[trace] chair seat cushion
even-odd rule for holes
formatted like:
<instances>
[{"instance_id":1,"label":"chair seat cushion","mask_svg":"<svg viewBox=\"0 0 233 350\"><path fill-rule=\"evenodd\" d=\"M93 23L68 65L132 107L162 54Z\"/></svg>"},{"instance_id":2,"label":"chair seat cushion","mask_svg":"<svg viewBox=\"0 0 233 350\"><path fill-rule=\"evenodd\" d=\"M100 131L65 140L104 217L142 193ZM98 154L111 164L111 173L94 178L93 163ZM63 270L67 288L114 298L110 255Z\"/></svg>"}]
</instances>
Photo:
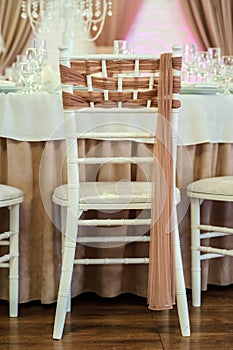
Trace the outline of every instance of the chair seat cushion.
<instances>
[{"instance_id":1,"label":"chair seat cushion","mask_svg":"<svg viewBox=\"0 0 233 350\"><path fill-rule=\"evenodd\" d=\"M121 181L117 182L86 182L80 183L80 204L107 203L116 204L119 203L146 203L144 202L151 203L152 183L148 182L140 182ZM56 202L56 198L60 201L67 201L67 185L61 185L55 189L53 196L54 201ZM179 190L176 188L175 199L176 205L179 201Z\"/></svg>"},{"instance_id":2,"label":"chair seat cushion","mask_svg":"<svg viewBox=\"0 0 233 350\"><path fill-rule=\"evenodd\" d=\"M23 197L23 192L19 189L15 187L7 185L0 184L0 201L11 200L11 199L15 199Z\"/></svg>"},{"instance_id":3,"label":"chair seat cushion","mask_svg":"<svg viewBox=\"0 0 233 350\"><path fill-rule=\"evenodd\" d=\"M189 192L202 193L202 194L206 193L207 194L220 195L229 196L233 196L233 176L223 176L219 177L207 178L193 182L187 186L188 193Z\"/></svg>"}]
</instances>

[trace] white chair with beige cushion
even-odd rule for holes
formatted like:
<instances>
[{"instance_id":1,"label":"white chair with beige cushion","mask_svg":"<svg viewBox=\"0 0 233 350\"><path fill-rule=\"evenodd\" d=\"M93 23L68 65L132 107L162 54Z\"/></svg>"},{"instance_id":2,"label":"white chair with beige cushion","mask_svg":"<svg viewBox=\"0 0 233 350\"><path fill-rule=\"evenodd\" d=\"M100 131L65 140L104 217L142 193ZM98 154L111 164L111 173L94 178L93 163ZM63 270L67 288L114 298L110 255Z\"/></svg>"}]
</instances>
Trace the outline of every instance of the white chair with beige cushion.
<instances>
[{"instance_id":1,"label":"white chair with beige cushion","mask_svg":"<svg viewBox=\"0 0 233 350\"><path fill-rule=\"evenodd\" d=\"M7 231L0 233L0 248L1 246L0 255L0 268L5 268L9 269L9 313L10 317L18 317L18 304L19 282L19 204L23 202L23 193L20 189L10 186L0 184L0 210L3 210L3 208L7 208L9 212L9 227Z\"/></svg>"},{"instance_id":2,"label":"white chair with beige cushion","mask_svg":"<svg viewBox=\"0 0 233 350\"><path fill-rule=\"evenodd\" d=\"M149 274L148 302L151 309L171 309L176 299L182 336L190 336L189 319L181 256L178 228L176 221L176 205L179 201L179 192L175 187L175 179L177 128L180 103L179 99L181 60L180 47L174 47L174 56L169 52L160 56L146 55L93 55L69 57L67 49L60 49L60 74L61 78L66 139L66 152L68 183L55 189L53 196L53 202L61 207L62 230L64 237L62 267L55 318L53 338L58 340L62 337L69 300L74 265L149 264ZM77 142L77 138L96 143L107 139L117 151L122 142L146 142L150 140L153 151L143 157L139 155L129 157L124 154L106 155L99 154L98 147L94 147L93 151L83 157L79 155L79 147L81 143ZM126 165L130 168L148 166L152 175L152 182L126 180L119 168ZM139 244L147 245L147 256L117 257L113 248L122 245ZM76 256L83 245L96 247L98 257ZM108 179L109 165L115 169L115 179L119 174L119 179L112 181ZM105 168L107 181L98 178L100 166ZM94 181L86 182L82 180L85 173L91 173ZM147 130L144 121L149 118L154 126ZM141 126L135 123L140 112L143 122ZM86 234L82 237L80 226ZM159 290L161 299L156 297ZM100 216L93 216L100 212Z\"/></svg>"},{"instance_id":3,"label":"white chair with beige cushion","mask_svg":"<svg viewBox=\"0 0 233 350\"><path fill-rule=\"evenodd\" d=\"M193 306L199 307L201 304L201 262L217 258L222 258L225 256L229 256L233 257L233 248L223 247L222 237L232 235L233 233L233 228L214 225L209 222L202 223L201 207L205 201L233 202L233 176L219 176L221 177L206 178L196 181L188 185L187 190L187 194L191 201L191 265L192 287L192 300ZM211 217L210 215L209 221L211 221ZM221 240L220 244L218 237Z\"/></svg>"}]
</instances>

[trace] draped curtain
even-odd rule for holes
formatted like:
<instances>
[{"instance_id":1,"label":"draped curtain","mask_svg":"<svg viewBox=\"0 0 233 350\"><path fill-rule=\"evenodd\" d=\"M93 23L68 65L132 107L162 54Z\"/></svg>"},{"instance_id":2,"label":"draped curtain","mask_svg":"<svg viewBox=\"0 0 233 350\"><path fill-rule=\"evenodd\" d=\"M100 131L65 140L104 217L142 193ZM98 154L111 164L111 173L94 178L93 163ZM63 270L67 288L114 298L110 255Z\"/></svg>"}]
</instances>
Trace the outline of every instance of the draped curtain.
<instances>
[{"instance_id":1,"label":"draped curtain","mask_svg":"<svg viewBox=\"0 0 233 350\"><path fill-rule=\"evenodd\" d=\"M199 45L202 49L206 49L209 47L220 47L222 54L229 55L233 54L233 0L180 0L194 34Z\"/></svg>"},{"instance_id":2,"label":"draped curtain","mask_svg":"<svg viewBox=\"0 0 233 350\"><path fill-rule=\"evenodd\" d=\"M32 33L30 25L28 20L22 19L20 18L21 8L21 1L17 0L0 0L0 21L2 36L5 44L5 48L4 52L0 56L0 72L2 72L6 67L10 65L15 61L17 54L21 54L25 49L31 37Z\"/></svg>"},{"instance_id":3,"label":"draped curtain","mask_svg":"<svg viewBox=\"0 0 233 350\"><path fill-rule=\"evenodd\" d=\"M120 40L125 38L144 0L113 0L112 8L113 10L113 14L111 17L107 17L105 23L103 30L99 38L95 42L97 46L113 46L113 40L116 39Z\"/></svg>"}]
</instances>

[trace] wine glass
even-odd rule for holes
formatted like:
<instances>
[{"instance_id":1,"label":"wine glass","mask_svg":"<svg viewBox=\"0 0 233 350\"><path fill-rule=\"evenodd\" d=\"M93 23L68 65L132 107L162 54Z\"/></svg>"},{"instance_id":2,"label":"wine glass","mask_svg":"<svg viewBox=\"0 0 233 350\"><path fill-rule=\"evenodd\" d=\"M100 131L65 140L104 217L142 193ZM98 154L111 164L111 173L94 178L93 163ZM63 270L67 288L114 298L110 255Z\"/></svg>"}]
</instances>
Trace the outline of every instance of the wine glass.
<instances>
[{"instance_id":1,"label":"wine glass","mask_svg":"<svg viewBox=\"0 0 233 350\"><path fill-rule=\"evenodd\" d=\"M33 46L36 52L38 63L40 70L44 69L43 68L47 63L48 58L47 45L46 40L42 39L33 39Z\"/></svg>"},{"instance_id":2,"label":"wine glass","mask_svg":"<svg viewBox=\"0 0 233 350\"><path fill-rule=\"evenodd\" d=\"M41 48L37 50L37 61L39 68L40 72L41 72L43 68L47 63L48 56L47 55L47 50L43 49L41 49Z\"/></svg>"},{"instance_id":3,"label":"wine glass","mask_svg":"<svg viewBox=\"0 0 233 350\"><path fill-rule=\"evenodd\" d=\"M218 47L210 47L209 46L208 51L210 55L210 62L209 75L208 80L212 82L219 82L219 77L221 77L221 49Z\"/></svg>"},{"instance_id":4,"label":"wine glass","mask_svg":"<svg viewBox=\"0 0 233 350\"><path fill-rule=\"evenodd\" d=\"M23 62L19 64L19 76L21 83L22 81L23 86L23 90L26 94L29 93L30 93L30 87L28 83L29 77L31 73L30 64L29 62Z\"/></svg>"},{"instance_id":5,"label":"wine glass","mask_svg":"<svg viewBox=\"0 0 233 350\"><path fill-rule=\"evenodd\" d=\"M229 55L223 55L222 58L221 64L223 77L224 83L224 88L222 92L221 93L222 95L226 95L231 94L230 88L230 84L233 79L233 56Z\"/></svg>"},{"instance_id":6,"label":"wine glass","mask_svg":"<svg viewBox=\"0 0 233 350\"><path fill-rule=\"evenodd\" d=\"M219 65L221 61L221 48L217 47L210 47L209 46L208 51L210 55L211 65Z\"/></svg>"},{"instance_id":7,"label":"wine glass","mask_svg":"<svg viewBox=\"0 0 233 350\"><path fill-rule=\"evenodd\" d=\"M114 54L123 54L128 53L128 44L126 40L114 40Z\"/></svg>"},{"instance_id":8,"label":"wine glass","mask_svg":"<svg viewBox=\"0 0 233 350\"><path fill-rule=\"evenodd\" d=\"M42 49L47 51L47 45L46 40L42 39L33 39L33 48L38 49Z\"/></svg>"},{"instance_id":9,"label":"wine glass","mask_svg":"<svg viewBox=\"0 0 233 350\"><path fill-rule=\"evenodd\" d=\"M197 53L197 62L196 66L197 72L197 77L198 81L204 82L207 81L208 75L209 77L210 61L211 63L210 57L210 53L207 51L201 51Z\"/></svg>"},{"instance_id":10,"label":"wine glass","mask_svg":"<svg viewBox=\"0 0 233 350\"><path fill-rule=\"evenodd\" d=\"M36 61L37 57L37 53L35 48L27 48L26 53L26 59L31 62L32 61Z\"/></svg>"},{"instance_id":11,"label":"wine glass","mask_svg":"<svg viewBox=\"0 0 233 350\"><path fill-rule=\"evenodd\" d=\"M196 60L197 49L196 44L186 44L183 46L183 50L182 59L183 65L187 73L187 81L191 81L192 79L192 74L193 74L195 70Z\"/></svg>"}]
</instances>

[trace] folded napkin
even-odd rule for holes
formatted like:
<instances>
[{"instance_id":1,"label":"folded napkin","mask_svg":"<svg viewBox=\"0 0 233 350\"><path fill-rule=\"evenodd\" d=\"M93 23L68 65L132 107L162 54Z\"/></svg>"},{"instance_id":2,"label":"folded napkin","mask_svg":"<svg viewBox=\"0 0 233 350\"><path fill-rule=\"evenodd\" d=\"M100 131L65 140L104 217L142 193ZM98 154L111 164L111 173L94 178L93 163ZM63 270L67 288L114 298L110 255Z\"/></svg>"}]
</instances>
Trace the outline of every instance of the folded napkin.
<instances>
[{"instance_id":1,"label":"folded napkin","mask_svg":"<svg viewBox=\"0 0 233 350\"><path fill-rule=\"evenodd\" d=\"M16 83L11 81L5 80L0 80L0 86L9 87L16 86Z\"/></svg>"},{"instance_id":2,"label":"folded napkin","mask_svg":"<svg viewBox=\"0 0 233 350\"><path fill-rule=\"evenodd\" d=\"M41 85L43 86L43 90L45 90L50 92L57 90L60 86L60 82L59 78L58 73L53 70L50 65L47 65L42 69L41 74Z\"/></svg>"},{"instance_id":3,"label":"folded napkin","mask_svg":"<svg viewBox=\"0 0 233 350\"><path fill-rule=\"evenodd\" d=\"M182 82L182 87L187 88L214 88L218 88L219 86L219 84L214 82L184 82L186 81Z\"/></svg>"},{"instance_id":4,"label":"folded napkin","mask_svg":"<svg viewBox=\"0 0 233 350\"><path fill-rule=\"evenodd\" d=\"M199 83L195 83L195 87L199 87L203 88L201 87L206 88L204 87L209 88L218 88L219 86L219 84L214 82L197 82Z\"/></svg>"}]
</instances>

